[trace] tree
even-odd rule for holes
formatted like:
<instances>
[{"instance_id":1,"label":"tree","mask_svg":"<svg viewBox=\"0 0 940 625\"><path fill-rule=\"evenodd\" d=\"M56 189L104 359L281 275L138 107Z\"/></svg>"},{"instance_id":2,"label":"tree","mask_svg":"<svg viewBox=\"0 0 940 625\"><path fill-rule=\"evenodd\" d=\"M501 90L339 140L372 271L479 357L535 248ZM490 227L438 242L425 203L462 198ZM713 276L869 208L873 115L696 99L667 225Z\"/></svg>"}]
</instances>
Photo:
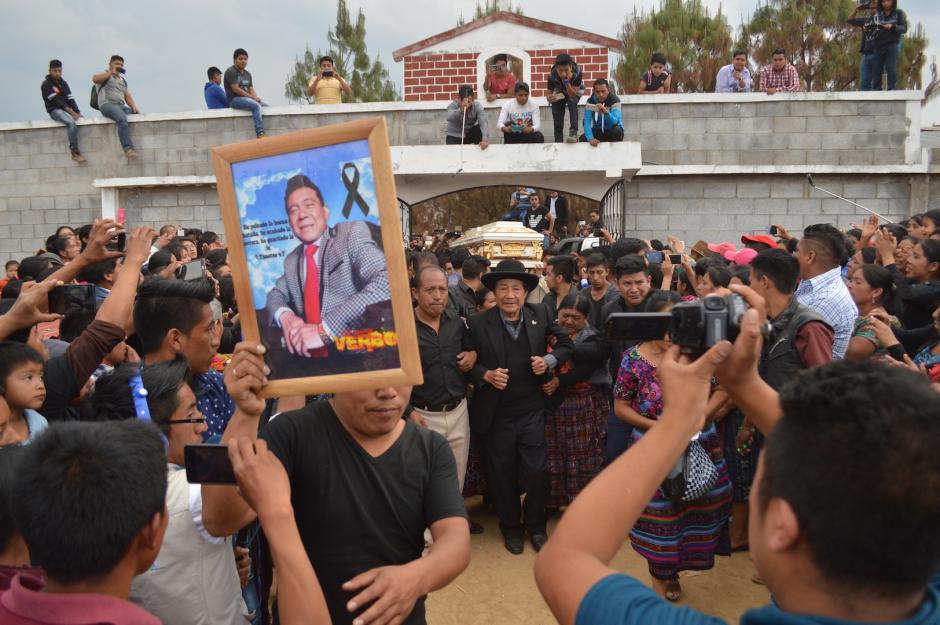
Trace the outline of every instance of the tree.
<instances>
[{"instance_id":1,"label":"tree","mask_svg":"<svg viewBox=\"0 0 940 625\"><path fill-rule=\"evenodd\" d=\"M638 14L634 8L634 14L626 19L621 35L624 50L622 59L616 69L616 76L624 92L634 92L654 53L661 52L666 55L673 78L673 85L677 92L700 92L713 91L718 70L729 61L732 38L730 26L720 9L713 17L700 0L661 0L659 9Z\"/></svg>"},{"instance_id":2,"label":"tree","mask_svg":"<svg viewBox=\"0 0 940 625\"><path fill-rule=\"evenodd\" d=\"M523 16L523 11L520 5L513 6L510 0L504 8L502 0L484 0L482 7L478 0L475 5L473 20L477 20L492 14L504 11L512 12ZM462 26L466 23L462 13L458 19L458 26Z\"/></svg>"},{"instance_id":3,"label":"tree","mask_svg":"<svg viewBox=\"0 0 940 625\"><path fill-rule=\"evenodd\" d=\"M751 18L742 27L736 46L749 51L750 58L754 63L751 70L757 77L760 67L769 64L775 49L783 48L796 68L808 91L842 91L854 88L859 78L861 30L846 23L848 15L856 3L852 0L763 0ZM912 65L926 46L926 39L923 27L917 24L904 38L898 66L898 88L904 89L910 80Z\"/></svg>"},{"instance_id":4,"label":"tree","mask_svg":"<svg viewBox=\"0 0 940 625\"><path fill-rule=\"evenodd\" d=\"M346 0L338 0L336 24L327 34L328 48L326 54L318 51L315 56L307 45L302 59L297 59L285 83L285 95L289 101L311 103L312 99L307 94L308 82L319 72L318 59L324 55L333 58L336 69L352 88L351 101L358 102L390 101L400 99L397 90L389 78L387 69L378 58L371 58L366 47L365 17L362 8L358 12L355 22L351 19Z\"/></svg>"}]
</instances>

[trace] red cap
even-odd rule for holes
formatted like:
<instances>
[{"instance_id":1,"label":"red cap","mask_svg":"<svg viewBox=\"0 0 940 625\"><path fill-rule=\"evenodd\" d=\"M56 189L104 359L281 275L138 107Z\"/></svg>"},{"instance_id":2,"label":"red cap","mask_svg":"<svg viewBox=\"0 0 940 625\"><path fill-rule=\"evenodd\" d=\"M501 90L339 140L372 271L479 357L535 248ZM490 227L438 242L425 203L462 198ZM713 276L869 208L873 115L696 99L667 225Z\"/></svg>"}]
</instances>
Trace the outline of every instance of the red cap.
<instances>
[{"instance_id":1,"label":"red cap","mask_svg":"<svg viewBox=\"0 0 940 625\"><path fill-rule=\"evenodd\" d=\"M724 255L727 260L734 263L736 265L750 265L751 261L757 256L758 252L751 248L743 248L735 252L728 252Z\"/></svg>"},{"instance_id":2,"label":"red cap","mask_svg":"<svg viewBox=\"0 0 940 625\"><path fill-rule=\"evenodd\" d=\"M744 235L741 239L742 243L755 242L766 244L772 248L776 248L778 244L776 240L772 236L766 235Z\"/></svg>"},{"instance_id":3,"label":"red cap","mask_svg":"<svg viewBox=\"0 0 940 625\"><path fill-rule=\"evenodd\" d=\"M733 252L737 249L735 245L730 243L724 242L726 243L714 244L708 244L709 251L723 255L730 251Z\"/></svg>"}]
</instances>

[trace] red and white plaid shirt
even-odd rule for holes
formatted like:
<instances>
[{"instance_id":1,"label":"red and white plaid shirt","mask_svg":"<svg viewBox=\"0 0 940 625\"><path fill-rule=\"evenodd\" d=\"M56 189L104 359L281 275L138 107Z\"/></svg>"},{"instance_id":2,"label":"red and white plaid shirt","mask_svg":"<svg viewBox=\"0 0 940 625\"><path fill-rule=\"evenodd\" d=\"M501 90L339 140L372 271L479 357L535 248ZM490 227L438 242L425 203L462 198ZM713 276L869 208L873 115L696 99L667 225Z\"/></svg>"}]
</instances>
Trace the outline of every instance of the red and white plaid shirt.
<instances>
[{"instance_id":1,"label":"red and white plaid shirt","mask_svg":"<svg viewBox=\"0 0 940 625\"><path fill-rule=\"evenodd\" d=\"M790 92L798 92L802 90L800 80L796 69L793 65L788 63L785 69L780 72L775 71L772 66L767 66L762 68L760 76L760 87L761 91L767 91L770 87L777 91Z\"/></svg>"}]
</instances>

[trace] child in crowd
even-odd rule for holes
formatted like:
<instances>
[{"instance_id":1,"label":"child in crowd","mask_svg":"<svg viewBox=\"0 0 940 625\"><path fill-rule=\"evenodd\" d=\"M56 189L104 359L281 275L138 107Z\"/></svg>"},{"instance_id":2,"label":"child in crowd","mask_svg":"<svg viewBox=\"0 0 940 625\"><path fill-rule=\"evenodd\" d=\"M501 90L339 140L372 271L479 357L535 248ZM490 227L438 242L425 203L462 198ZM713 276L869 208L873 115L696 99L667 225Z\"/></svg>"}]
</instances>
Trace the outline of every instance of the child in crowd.
<instances>
[{"instance_id":1,"label":"child in crowd","mask_svg":"<svg viewBox=\"0 0 940 625\"><path fill-rule=\"evenodd\" d=\"M48 421L36 410L42 406L46 396L46 391L43 379L43 359L37 351L24 344L10 341L0 342L0 446L22 446L28 444L40 433L48 427Z\"/></svg>"},{"instance_id":2,"label":"child in crowd","mask_svg":"<svg viewBox=\"0 0 940 625\"><path fill-rule=\"evenodd\" d=\"M659 94L671 92L671 75L666 68L667 62L665 55L661 52L657 52L652 56L650 67L643 75L637 89L637 94Z\"/></svg>"}]
</instances>

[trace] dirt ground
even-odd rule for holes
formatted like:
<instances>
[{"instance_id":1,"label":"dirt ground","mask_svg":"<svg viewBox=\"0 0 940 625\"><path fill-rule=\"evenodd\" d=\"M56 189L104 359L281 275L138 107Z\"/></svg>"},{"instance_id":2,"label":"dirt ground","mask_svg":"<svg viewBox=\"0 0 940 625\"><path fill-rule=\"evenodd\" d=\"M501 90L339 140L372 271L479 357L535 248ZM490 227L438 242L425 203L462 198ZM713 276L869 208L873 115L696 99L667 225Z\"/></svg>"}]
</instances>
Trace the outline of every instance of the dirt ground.
<instances>
[{"instance_id":1,"label":"dirt ground","mask_svg":"<svg viewBox=\"0 0 940 625\"><path fill-rule=\"evenodd\" d=\"M536 587L532 573L535 553L527 540L525 554L514 556L504 549L495 516L485 508L478 497L467 500L471 518L485 527L485 533L471 536L471 564L465 572L446 588L430 595L427 601L427 618L429 625L549 625L556 623ZM715 569L704 573L690 572L679 576L683 589L683 598L679 605L686 605L736 624L743 611L768 604L769 595L765 587L753 583L750 577L756 572L747 553L736 553L730 558L717 558ZM632 550L628 541L611 564L615 569L629 574L649 584L646 562ZM549 522L549 535L557 522L556 518Z\"/></svg>"}]
</instances>

